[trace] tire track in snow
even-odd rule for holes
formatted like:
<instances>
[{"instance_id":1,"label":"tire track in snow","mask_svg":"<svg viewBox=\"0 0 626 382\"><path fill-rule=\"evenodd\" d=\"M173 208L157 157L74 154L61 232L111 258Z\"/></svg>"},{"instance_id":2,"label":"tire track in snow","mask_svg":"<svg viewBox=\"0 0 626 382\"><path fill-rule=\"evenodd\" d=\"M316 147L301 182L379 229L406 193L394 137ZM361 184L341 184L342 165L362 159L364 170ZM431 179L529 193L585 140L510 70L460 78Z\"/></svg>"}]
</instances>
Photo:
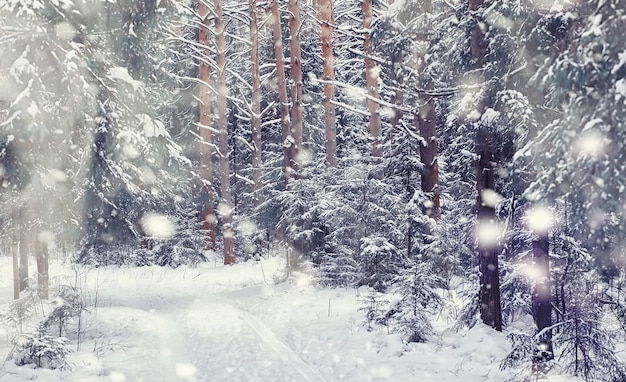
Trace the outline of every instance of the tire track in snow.
<instances>
[{"instance_id":1,"label":"tire track in snow","mask_svg":"<svg viewBox=\"0 0 626 382\"><path fill-rule=\"evenodd\" d=\"M243 381L268 382L266 381L327 382L326 378L301 358L299 354L259 318L252 313L228 302L231 296L220 293L211 294L191 293L187 296L142 294L140 299L132 295L120 296L110 296L109 303L118 307L126 307L139 310L145 318L151 317L149 324L142 325L146 335L152 339L149 346L155 349L156 363L150 362L150 366L146 365L158 380L196 382ZM181 376L175 369L181 365L193 365L198 371Z\"/></svg>"},{"instance_id":2,"label":"tire track in snow","mask_svg":"<svg viewBox=\"0 0 626 382\"><path fill-rule=\"evenodd\" d=\"M244 322L267 344L286 361L291 362L296 370L303 376L305 381L310 382L315 381L310 377L313 376L319 381L326 382L325 378L315 370L307 363L290 347L275 334L271 329L255 316L248 312L234 307L241 312Z\"/></svg>"},{"instance_id":3,"label":"tire track in snow","mask_svg":"<svg viewBox=\"0 0 626 382\"><path fill-rule=\"evenodd\" d=\"M198 381L265 381L326 382L325 378L308 364L289 346L262 321L254 315L227 302L217 294L197 299L174 319L181 326L188 348L188 354L192 355L192 362L198 369Z\"/></svg>"}]
</instances>

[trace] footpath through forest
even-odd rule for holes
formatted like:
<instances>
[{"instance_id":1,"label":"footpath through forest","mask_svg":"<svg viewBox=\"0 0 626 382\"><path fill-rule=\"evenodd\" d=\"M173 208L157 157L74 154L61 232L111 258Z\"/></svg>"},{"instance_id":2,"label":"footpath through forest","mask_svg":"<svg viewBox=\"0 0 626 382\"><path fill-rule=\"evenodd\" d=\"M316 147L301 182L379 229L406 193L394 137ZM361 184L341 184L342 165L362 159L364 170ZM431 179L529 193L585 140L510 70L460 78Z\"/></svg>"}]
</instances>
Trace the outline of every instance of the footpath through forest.
<instances>
[{"instance_id":1,"label":"footpath through forest","mask_svg":"<svg viewBox=\"0 0 626 382\"><path fill-rule=\"evenodd\" d=\"M133 268L111 268L88 270L58 263L52 264L53 284L78 284L88 309L82 314L79 349L76 321L66 329L73 351L68 357L72 370L57 371L19 367L9 360L0 369L0 382L42 381L99 382L256 382L411 381L503 381L513 376L511 371L499 371L499 361L510 348L505 336L482 326L460 333L443 329L451 324L450 312L442 313L437 322L440 332L425 344L403 344L397 335L387 333L387 327L366 331L364 312L358 310L364 303L364 291L315 288L309 275L295 273L284 283L280 258L226 267L205 264L194 269L184 267L173 269L155 267ZM0 258L0 309L5 312L12 298L9 258ZM8 322L0 322L0 353L8 354L15 328ZM30 330L42 313L40 307L30 319ZM29 332L27 323L22 330Z\"/></svg>"}]
</instances>

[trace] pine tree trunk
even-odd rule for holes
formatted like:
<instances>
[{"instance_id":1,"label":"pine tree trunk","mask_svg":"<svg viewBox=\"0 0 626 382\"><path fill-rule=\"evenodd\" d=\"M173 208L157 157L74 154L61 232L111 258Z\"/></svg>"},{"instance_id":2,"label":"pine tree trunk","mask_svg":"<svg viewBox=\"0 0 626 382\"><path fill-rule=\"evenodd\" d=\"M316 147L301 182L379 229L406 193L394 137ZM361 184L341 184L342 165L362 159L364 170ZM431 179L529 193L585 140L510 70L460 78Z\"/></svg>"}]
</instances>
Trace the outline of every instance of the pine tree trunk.
<instances>
[{"instance_id":1,"label":"pine tree trunk","mask_svg":"<svg viewBox=\"0 0 626 382\"><path fill-rule=\"evenodd\" d=\"M20 291L24 291L28 286L29 267L28 266L28 255L27 232L26 211L24 207L20 207L19 212L19 287Z\"/></svg>"},{"instance_id":2,"label":"pine tree trunk","mask_svg":"<svg viewBox=\"0 0 626 382\"><path fill-rule=\"evenodd\" d=\"M234 264L236 260L234 249L234 234L232 213L233 213L230 179L229 147L228 142L227 87L226 81L225 58L225 39L222 0L215 0L215 9L216 47L217 53L216 57L217 71L217 90L219 145L219 160L221 201L220 212L222 223L223 240L224 250L224 265Z\"/></svg>"},{"instance_id":3,"label":"pine tree trunk","mask_svg":"<svg viewBox=\"0 0 626 382\"><path fill-rule=\"evenodd\" d=\"M552 326L552 298L550 277L549 254L549 241L547 232L542 232L537 234L533 239L532 246L534 262L538 273L533 292L532 307L533 318L537 327L538 333ZM551 330L545 330L547 331L539 336L539 342L533 358L533 364L540 369L545 362L553 359L552 334Z\"/></svg>"},{"instance_id":4,"label":"pine tree trunk","mask_svg":"<svg viewBox=\"0 0 626 382\"><path fill-rule=\"evenodd\" d=\"M252 65L251 69L252 83L251 128L252 141L253 145L252 159L254 190L254 200L256 206L260 201L260 193L262 186L261 180L262 174L262 150L261 127L261 88L258 47L258 32L256 6L256 0L249 0L250 30L251 54L251 61Z\"/></svg>"},{"instance_id":5,"label":"pine tree trunk","mask_svg":"<svg viewBox=\"0 0 626 382\"><path fill-rule=\"evenodd\" d=\"M484 2L484 0L469 0L469 9L470 11L474 11L478 9Z\"/></svg>"},{"instance_id":6,"label":"pine tree trunk","mask_svg":"<svg viewBox=\"0 0 626 382\"><path fill-rule=\"evenodd\" d=\"M293 84L291 91L291 102L292 106L291 115L291 135L293 138L293 146L291 166L293 170L291 176L296 177L301 163L300 153L301 153L303 141L303 122L302 99L303 91L301 47L300 30L300 5L299 0L289 0L290 17L289 21L290 39L290 59L291 77Z\"/></svg>"},{"instance_id":7,"label":"pine tree trunk","mask_svg":"<svg viewBox=\"0 0 626 382\"><path fill-rule=\"evenodd\" d=\"M334 62L333 39L333 0L319 0L319 17L321 24L321 44L323 63L323 70L322 74L324 83L325 138L326 156L326 161L328 166L332 167L336 166L337 162L336 123L336 112L335 107L332 103L335 97L334 78Z\"/></svg>"},{"instance_id":8,"label":"pine tree trunk","mask_svg":"<svg viewBox=\"0 0 626 382\"><path fill-rule=\"evenodd\" d=\"M395 51L390 54L391 63L392 67L390 76L394 87L395 87L391 96L390 102L395 105L401 106L404 99L404 92L400 89L405 79L400 75L402 72L400 68L404 65L404 56L406 53L402 51ZM393 115L391 118L391 124L390 139L393 139L397 130L398 125L403 117L403 111L399 108L394 108ZM392 5L395 1L390 0L388 5ZM423 12L423 2L419 10ZM423 66L419 69L423 70Z\"/></svg>"},{"instance_id":9,"label":"pine tree trunk","mask_svg":"<svg viewBox=\"0 0 626 382\"><path fill-rule=\"evenodd\" d=\"M423 167L421 173L421 188L424 193L431 196L430 204L425 211L427 215L436 220L440 219L440 195L438 171L438 148L436 126L436 113L434 101L431 97L414 117L417 130L423 140L420 144L420 159ZM432 13L432 5L431 1L422 1L420 11L427 14ZM427 37L432 30L432 25L428 24L421 32L423 43L427 44ZM423 71L425 66L425 58L421 59L422 64L421 71ZM426 85L432 89L432 84Z\"/></svg>"},{"instance_id":10,"label":"pine tree trunk","mask_svg":"<svg viewBox=\"0 0 626 382\"><path fill-rule=\"evenodd\" d=\"M199 134L201 138L200 145L200 175L203 181L203 186L202 193L205 200L201 209L202 228L208 232L211 249L215 250L215 226L217 221L213 206L214 198L213 181L212 183L213 174L211 150L212 143L211 124L211 100L209 83L211 79L209 61L209 46L210 42L209 35L209 10L204 0L198 1L198 12L201 18L201 22L199 28L198 41L201 48L201 55L199 58L199 98L200 102L199 107Z\"/></svg>"},{"instance_id":11,"label":"pine tree trunk","mask_svg":"<svg viewBox=\"0 0 626 382\"><path fill-rule=\"evenodd\" d=\"M278 93L280 105L281 129L283 141L284 155L284 159L285 181L287 182L291 175L291 164L295 158L294 154L293 139L291 135L291 123L289 113L288 100L285 73L285 62L281 29L281 25L280 12L278 0L272 0L271 4L272 22L272 29L274 44L275 59L277 74L277 81L276 85Z\"/></svg>"},{"instance_id":12,"label":"pine tree trunk","mask_svg":"<svg viewBox=\"0 0 626 382\"><path fill-rule=\"evenodd\" d=\"M403 82L403 79L397 75L397 67L402 66L403 62L393 57L392 62L393 67L391 76L393 81L396 88L393 92L390 101L393 105L402 106L404 99L404 94L399 85ZM391 137L395 137L395 134L398 128L398 126L403 117L403 113L400 107L394 108L392 117L391 118Z\"/></svg>"},{"instance_id":13,"label":"pine tree trunk","mask_svg":"<svg viewBox=\"0 0 626 382\"><path fill-rule=\"evenodd\" d=\"M142 0L138 1L128 2L127 8L122 10L122 16L124 25L132 26L133 34L129 34L125 37L126 41L123 45L128 47L125 54L126 66L130 75L136 80L146 80L153 72L151 66L147 64L146 57L140 48L142 43L146 39L150 21L154 17L157 10L157 0Z\"/></svg>"},{"instance_id":14,"label":"pine tree trunk","mask_svg":"<svg viewBox=\"0 0 626 382\"><path fill-rule=\"evenodd\" d=\"M423 167L421 174L421 183L422 191L428 195L431 195L430 205L426 209L426 214L437 221L440 217L440 196L438 172L438 147L436 133L436 115L433 101L430 99L422 109L419 114L415 116L415 120L419 133L423 140L420 144L420 156Z\"/></svg>"},{"instance_id":15,"label":"pine tree trunk","mask_svg":"<svg viewBox=\"0 0 626 382\"><path fill-rule=\"evenodd\" d=\"M500 287L498 257L499 249L496 243L496 237L488 240L478 240L478 248L480 279L480 287L479 298L481 317L482 321L498 331L502 331L502 316L500 294ZM491 227L495 227L497 222L495 211L492 201L486 202L484 196L491 192L495 193L495 178L494 159L495 145L494 138L481 127L477 134L475 143L476 153L479 159L477 167L477 222L478 230L484 229L490 231ZM476 61L474 65L477 69L483 66L486 49L485 35L478 24L472 28L470 39L471 52ZM472 11L476 10L483 4L484 0L469 0L469 9ZM486 105L481 105L477 108L482 112L486 109Z\"/></svg>"},{"instance_id":16,"label":"pine tree trunk","mask_svg":"<svg viewBox=\"0 0 626 382\"><path fill-rule=\"evenodd\" d=\"M480 282L479 298L481 318L484 323L492 327L498 331L502 331L502 317L500 295L500 287L498 257L498 249L494 240L482 240L478 239L478 247ZM491 204L484 201L485 193L495 192L495 173L493 163L493 141L484 133L479 131L476 147L478 158L477 188L478 194L477 200L478 220L477 224L479 230L495 225L496 221L495 209Z\"/></svg>"},{"instance_id":17,"label":"pine tree trunk","mask_svg":"<svg viewBox=\"0 0 626 382\"><path fill-rule=\"evenodd\" d=\"M12 214L12 255L13 265L13 284L14 298L15 300L19 299L20 291L20 285L19 262L19 232L20 228L18 207L13 207Z\"/></svg>"},{"instance_id":18,"label":"pine tree trunk","mask_svg":"<svg viewBox=\"0 0 626 382\"><path fill-rule=\"evenodd\" d=\"M372 41L370 37L370 29L372 25L373 17L373 7L372 0L363 0L361 6L363 21L363 28L366 32L364 36L365 70L367 92L368 98L367 102L369 114L369 123L370 139L372 139L371 155L375 158L380 158L382 154L381 142L382 138L381 133L381 122L379 110L379 104L375 101L379 98L377 81L378 77L378 73L375 62L372 58L374 50Z\"/></svg>"},{"instance_id":19,"label":"pine tree trunk","mask_svg":"<svg viewBox=\"0 0 626 382\"><path fill-rule=\"evenodd\" d=\"M38 295L40 299L47 300L48 298L49 283L48 264L49 259L48 258L49 251L48 250L48 243L37 240L35 241L37 248L37 255L36 259L37 263L37 281Z\"/></svg>"}]
</instances>

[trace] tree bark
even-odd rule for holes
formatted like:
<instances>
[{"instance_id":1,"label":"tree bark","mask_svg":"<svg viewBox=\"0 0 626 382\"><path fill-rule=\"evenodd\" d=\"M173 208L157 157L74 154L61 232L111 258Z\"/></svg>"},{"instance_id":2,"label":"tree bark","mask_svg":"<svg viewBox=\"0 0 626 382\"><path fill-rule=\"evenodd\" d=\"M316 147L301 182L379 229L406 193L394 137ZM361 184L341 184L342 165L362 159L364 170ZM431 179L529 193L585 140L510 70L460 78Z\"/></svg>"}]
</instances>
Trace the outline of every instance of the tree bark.
<instances>
[{"instance_id":1,"label":"tree bark","mask_svg":"<svg viewBox=\"0 0 626 382\"><path fill-rule=\"evenodd\" d=\"M366 79L366 83L368 99L367 102L369 114L369 126L370 136L372 140L371 154L373 158L378 158L382 157L382 153L381 142L382 138L381 133L381 120L379 110L379 104L374 100L379 98L377 85L378 73L375 62L371 57L373 56L373 45L370 34L373 18L373 7L372 0L363 0L361 7L363 19L363 28L366 32L364 35L364 44Z\"/></svg>"},{"instance_id":2,"label":"tree bark","mask_svg":"<svg viewBox=\"0 0 626 382\"><path fill-rule=\"evenodd\" d=\"M251 54L251 61L252 65L251 69L252 83L251 128L252 141L253 145L252 159L254 190L254 203L258 206L260 199L260 193L262 186L261 180L262 174L262 150L261 127L261 88L258 47L258 32L256 6L256 0L249 0L250 30Z\"/></svg>"},{"instance_id":3,"label":"tree bark","mask_svg":"<svg viewBox=\"0 0 626 382\"><path fill-rule=\"evenodd\" d=\"M498 249L494 240L481 240L479 235L478 245L480 284L479 300L481 317L482 321L498 331L502 331L502 320L498 256ZM495 208L484 200L485 193L490 191L495 192L495 173L493 163L493 141L483 132L479 132L476 147L478 158L477 188L478 194L477 200L478 230L485 229L496 224Z\"/></svg>"},{"instance_id":4,"label":"tree bark","mask_svg":"<svg viewBox=\"0 0 626 382\"><path fill-rule=\"evenodd\" d=\"M469 0L469 9L470 11L474 11L478 9L484 2L484 0Z\"/></svg>"},{"instance_id":5,"label":"tree bark","mask_svg":"<svg viewBox=\"0 0 626 382\"><path fill-rule=\"evenodd\" d=\"M202 193L205 200L201 209L202 228L208 232L211 249L215 250L215 232L216 218L213 206L214 199L212 158L211 107L211 99L209 86L211 77L209 62L210 57L209 52L210 37L209 30L209 10L205 0L198 1L198 12L201 18L199 29L198 40L201 50L201 54L199 58L199 83L198 87L200 104L199 105L199 134L201 138L200 143L200 175L203 181Z\"/></svg>"},{"instance_id":6,"label":"tree bark","mask_svg":"<svg viewBox=\"0 0 626 382\"><path fill-rule=\"evenodd\" d=\"M396 88L393 93L391 97L390 102L394 105L402 106L404 99L404 93L398 85L402 83L404 79L397 75L397 67L403 64L402 60L395 61L398 59L393 57L392 64L393 65L392 72L392 79L396 85ZM395 136L398 126L403 117L403 111L399 108L394 108L392 117L391 118L391 140Z\"/></svg>"},{"instance_id":7,"label":"tree bark","mask_svg":"<svg viewBox=\"0 0 626 382\"><path fill-rule=\"evenodd\" d=\"M479 235L478 246L480 281L479 303L482 321L498 331L502 331L502 316L500 296L500 287L498 257L499 249L496 242L498 238L490 238L490 240L481 240ZM485 230L490 231L491 227L495 227L497 222L495 211L495 207L491 201L485 202L486 193L495 192L494 146L495 146L494 138L481 125L477 134L475 145L478 158L477 171L477 222L478 230ZM470 37L471 52L476 61L473 66L478 69L484 65L485 49L486 43L484 39L485 35L477 22L472 29ZM475 11L483 4L485 0L469 0L469 11ZM482 113L487 108L484 104L477 107ZM494 231L487 234L496 235Z\"/></svg>"},{"instance_id":8,"label":"tree bark","mask_svg":"<svg viewBox=\"0 0 626 382\"><path fill-rule=\"evenodd\" d=\"M40 299L46 300L48 299L49 285L48 263L49 259L48 242L43 242L36 237L37 255L36 259L37 263L37 285L38 295Z\"/></svg>"},{"instance_id":9,"label":"tree bark","mask_svg":"<svg viewBox=\"0 0 626 382\"><path fill-rule=\"evenodd\" d=\"M291 78L293 83L291 91L291 102L292 106L291 115L291 135L293 138L293 149L291 166L293 170L291 176L297 177L302 158L299 156L302 150L303 138L303 120L302 99L303 91L301 47L300 30L300 5L299 0L289 0L290 17L289 21L290 39L290 60Z\"/></svg>"},{"instance_id":10,"label":"tree bark","mask_svg":"<svg viewBox=\"0 0 626 382\"><path fill-rule=\"evenodd\" d=\"M425 213L430 217L436 220L440 219L440 195L438 171L438 147L436 129L436 113L434 100L431 98L426 101L425 105L420 108L419 113L414 116L414 121L416 129L423 140L419 145L420 155L420 159L423 167L421 173L421 188L424 193L431 196L430 203L425 209ZM432 5L431 1L422 1L420 9L421 13L430 14L432 11ZM432 25L428 24L421 32L421 38L423 43L427 43L427 37L432 30ZM422 56L420 69L422 72L425 68L425 58ZM432 84L427 84L427 87L432 89Z\"/></svg>"},{"instance_id":11,"label":"tree bark","mask_svg":"<svg viewBox=\"0 0 626 382\"><path fill-rule=\"evenodd\" d=\"M321 24L321 44L323 63L323 70L322 74L324 82L324 87L325 137L326 161L328 166L335 167L337 163L336 150L336 112L335 107L332 103L335 96L335 90L333 82L335 78L334 71L333 30L333 0L319 0L319 17Z\"/></svg>"},{"instance_id":12,"label":"tree bark","mask_svg":"<svg viewBox=\"0 0 626 382\"><path fill-rule=\"evenodd\" d=\"M551 330L547 330L552 326L552 298L550 277L549 254L549 241L547 232L536 233L532 243L533 256L537 273L537 277L533 291L532 308L533 317L539 333L545 330L547 331L539 335L539 342L537 345L533 359L533 363L535 367L541 367L545 362L553 359L552 334Z\"/></svg>"},{"instance_id":13,"label":"tree bark","mask_svg":"<svg viewBox=\"0 0 626 382\"><path fill-rule=\"evenodd\" d=\"M225 61L225 38L222 0L215 0L214 6L215 10L216 46L217 53L216 57L217 71L217 88L219 147L219 160L221 201L220 212L222 222L224 263L226 265L234 264L236 260L234 249L234 231L232 223L233 219L232 217L233 209L231 192L228 135L227 92Z\"/></svg>"},{"instance_id":14,"label":"tree bark","mask_svg":"<svg viewBox=\"0 0 626 382\"><path fill-rule=\"evenodd\" d=\"M24 207L20 207L19 212L19 287L20 291L24 291L28 286L29 269L28 262L27 228L26 215L26 211Z\"/></svg>"},{"instance_id":15,"label":"tree bark","mask_svg":"<svg viewBox=\"0 0 626 382\"><path fill-rule=\"evenodd\" d=\"M20 292L19 253L19 234L20 228L18 207L13 207L12 214L12 243L13 277L13 284L14 298L15 300L19 299Z\"/></svg>"},{"instance_id":16,"label":"tree bark","mask_svg":"<svg viewBox=\"0 0 626 382\"><path fill-rule=\"evenodd\" d=\"M426 104L415 118L416 126L423 140L420 144L420 156L423 167L421 173L421 187L423 192L431 196L430 205L426 209L426 214L435 220L439 220L440 216L440 194L438 172L438 147L436 133L436 116L434 104L431 98Z\"/></svg>"},{"instance_id":17,"label":"tree bark","mask_svg":"<svg viewBox=\"0 0 626 382\"><path fill-rule=\"evenodd\" d=\"M295 158L294 151L294 143L291 134L291 123L289 113L288 101L285 74L285 62L281 29L280 12L278 0L272 0L271 4L272 22L272 30L274 42L274 48L277 73L277 83L276 83L280 104L281 130L283 139L284 159L285 181L287 182L291 175L292 170L291 165Z\"/></svg>"}]
</instances>

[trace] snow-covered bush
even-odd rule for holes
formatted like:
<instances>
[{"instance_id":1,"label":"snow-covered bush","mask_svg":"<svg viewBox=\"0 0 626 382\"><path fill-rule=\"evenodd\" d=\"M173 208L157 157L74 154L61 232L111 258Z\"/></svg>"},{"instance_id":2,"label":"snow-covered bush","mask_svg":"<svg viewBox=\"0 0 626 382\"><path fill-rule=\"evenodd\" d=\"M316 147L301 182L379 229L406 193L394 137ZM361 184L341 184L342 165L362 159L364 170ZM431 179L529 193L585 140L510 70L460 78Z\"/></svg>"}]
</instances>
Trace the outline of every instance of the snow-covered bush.
<instances>
[{"instance_id":1,"label":"snow-covered bush","mask_svg":"<svg viewBox=\"0 0 626 382\"><path fill-rule=\"evenodd\" d=\"M431 322L431 316L443 302L435 289L445 286L443 279L433 273L428 263L422 262L417 262L402 272L395 280L393 288L400 298L393 304L385 315L386 321L392 321L391 331L400 334L406 342L425 342L434 331Z\"/></svg>"},{"instance_id":2,"label":"snow-covered bush","mask_svg":"<svg viewBox=\"0 0 626 382\"><path fill-rule=\"evenodd\" d=\"M393 275L392 270L394 262L400 258L397 248L384 237L378 236L369 236L361 239L361 251L358 257L363 279L363 283L373 288L378 291L384 291L391 282Z\"/></svg>"},{"instance_id":3,"label":"snow-covered bush","mask_svg":"<svg viewBox=\"0 0 626 382\"><path fill-rule=\"evenodd\" d=\"M376 327L380 325L387 325L385 314L388 310L389 302L386 295L377 291L373 288L369 288L367 294L362 295L360 298L360 306L358 310L364 312L365 316L365 323L367 331L371 331Z\"/></svg>"},{"instance_id":4,"label":"snow-covered bush","mask_svg":"<svg viewBox=\"0 0 626 382\"><path fill-rule=\"evenodd\" d=\"M559 362L566 372L583 377L587 381L626 381L626 366L616 357L613 335L602 323L602 310L597 300L597 294L593 292L597 279L591 282L577 281L570 288L570 303L564 317L564 321L559 324L557 333L553 337L555 348L560 349Z\"/></svg>"},{"instance_id":5,"label":"snow-covered bush","mask_svg":"<svg viewBox=\"0 0 626 382\"><path fill-rule=\"evenodd\" d=\"M201 229L201 224L198 218L194 216L192 211L188 211L169 218L175 230L170 237L154 239L149 240L151 248L145 249L139 252L137 258L134 262L138 265L148 265L152 264L162 266L167 266L175 268L182 265L197 266L199 263L207 261L204 250L209 247L209 242L207 233ZM141 255L146 256L143 259Z\"/></svg>"},{"instance_id":6,"label":"snow-covered bush","mask_svg":"<svg viewBox=\"0 0 626 382\"><path fill-rule=\"evenodd\" d=\"M354 258L343 253L324 253L320 260L320 264L315 268L316 274L316 279L320 285L327 287L348 287L356 285L360 278L358 271L358 264Z\"/></svg>"},{"instance_id":7,"label":"snow-covered bush","mask_svg":"<svg viewBox=\"0 0 626 382\"><path fill-rule=\"evenodd\" d=\"M195 266L207 260L204 251L210 246L207 232L202 229L200 219L190 210L179 210L172 214L146 213L144 217L148 216L148 222L142 221L145 236L137 238L137 242L131 245L114 245L102 247L93 247L82 251L75 260L81 264L94 267L114 265L123 265L146 266L154 265L176 267L183 265ZM156 224L156 228L151 226ZM153 225L151 220L155 221Z\"/></svg>"},{"instance_id":8,"label":"snow-covered bush","mask_svg":"<svg viewBox=\"0 0 626 382\"><path fill-rule=\"evenodd\" d=\"M81 294L77 287L66 285L61 285L58 289L56 296L52 301L51 304L53 308L44 320L39 324L39 330L43 333L54 330L55 334L58 326L58 335L62 336L66 328L68 321L75 318L79 318L82 313L86 308Z\"/></svg>"},{"instance_id":9,"label":"snow-covered bush","mask_svg":"<svg viewBox=\"0 0 626 382\"><path fill-rule=\"evenodd\" d=\"M33 365L38 368L57 369L63 370L69 367L65 356L71 352L68 346L69 340L64 337L54 337L46 334L40 331L38 331L31 335L23 335L19 340L16 348L13 353L15 362L17 366L29 365Z\"/></svg>"},{"instance_id":10,"label":"snow-covered bush","mask_svg":"<svg viewBox=\"0 0 626 382\"><path fill-rule=\"evenodd\" d=\"M37 312L36 306L37 306L37 295L30 293L14 301L4 310L0 312L0 319L1 321L13 324L16 333L21 334L23 331L24 324L28 322Z\"/></svg>"}]
</instances>

